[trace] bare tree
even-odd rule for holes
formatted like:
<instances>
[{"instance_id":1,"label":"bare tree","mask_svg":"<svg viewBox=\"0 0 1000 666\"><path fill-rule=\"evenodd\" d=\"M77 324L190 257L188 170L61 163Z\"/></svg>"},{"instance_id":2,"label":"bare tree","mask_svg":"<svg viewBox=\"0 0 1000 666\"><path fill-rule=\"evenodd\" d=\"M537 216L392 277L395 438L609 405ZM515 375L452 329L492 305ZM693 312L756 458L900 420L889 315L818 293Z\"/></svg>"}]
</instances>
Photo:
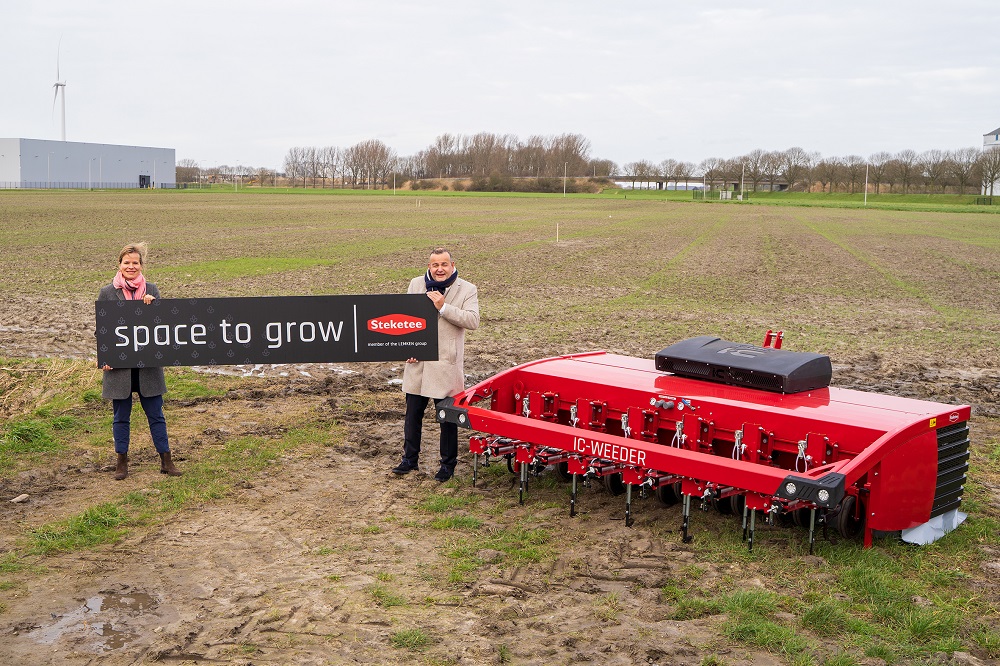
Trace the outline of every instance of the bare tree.
<instances>
[{"instance_id":1,"label":"bare tree","mask_svg":"<svg viewBox=\"0 0 1000 666\"><path fill-rule=\"evenodd\" d=\"M189 183L198 181L200 170L196 161L192 159L182 159L177 162L175 179L177 183Z\"/></svg>"},{"instance_id":2,"label":"bare tree","mask_svg":"<svg viewBox=\"0 0 1000 666\"><path fill-rule=\"evenodd\" d=\"M696 170L696 167L693 163L685 161L677 162L676 179L684 181L686 190L690 181L691 181Z\"/></svg>"},{"instance_id":3,"label":"bare tree","mask_svg":"<svg viewBox=\"0 0 1000 666\"><path fill-rule=\"evenodd\" d=\"M674 181L676 185L678 166L678 161L671 159L665 159L659 163L658 168L659 174L665 179L664 188L666 189L669 182Z\"/></svg>"},{"instance_id":4,"label":"bare tree","mask_svg":"<svg viewBox=\"0 0 1000 666\"><path fill-rule=\"evenodd\" d=\"M863 185L865 178L865 172L867 165L866 161L861 157L857 155L849 155L843 159L844 180L850 184L850 193L855 193L859 185Z\"/></svg>"},{"instance_id":5,"label":"bare tree","mask_svg":"<svg viewBox=\"0 0 1000 666\"><path fill-rule=\"evenodd\" d=\"M305 167L308 175L312 180L312 187L316 188L316 181L320 176L322 172L321 150L314 147L309 147L304 149L305 153L304 158Z\"/></svg>"},{"instance_id":6,"label":"bare tree","mask_svg":"<svg viewBox=\"0 0 1000 666\"><path fill-rule=\"evenodd\" d=\"M426 170L427 158L427 151L423 150L414 155L398 158L396 167L400 179L398 182L414 181L429 177L429 175Z\"/></svg>"},{"instance_id":7,"label":"bare tree","mask_svg":"<svg viewBox=\"0 0 1000 666\"><path fill-rule=\"evenodd\" d=\"M465 151L468 158L469 172L474 175L480 175L485 176L491 173L499 173L505 160L503 155L506 151L505 138L499 135L485 132L481 132L469 138Z\"/></svg>"},{"instance_id":8,"label":"bare tree","mask_svg":"<svg viewBox=\"0 0 1000 666\"><path fill-rule=\"evenodd\" d=\"M871 168L870 173L871 178L874 183L874 194L880 194L881 185L885 180L888 165L892 158L888 152L882 151L871 154L868 161Z\"/></svg>"},{"instance_id":9,"label":"bare tree","mask_svg":"<svg viewBox=\"0 0 1000 666\"><path fill-rule=\"evenodd\" d=\"M740 187L744 168L742 158L738 157L737 158L723 159L721 169L723 178L725 182L724 189L728 189L731 183L734 191Z\"/></svg>"},{"instance_id":10,"label":"bare tree","mask_svg":"<svg viewBox=\"0 0 1000 666\"><path fill-rule=\"evenodd\" d=\"M1000 177L1000 148L983 150L979 162L982 178L983 187L982 192L990 196L994 196L994 189Z\"/></svg>"},{"instance_id":11,"label":"bare tree","mask_svg":"<svg viewBox=\"0 0 1000 666\"><path fill-rule=\"evenodd\" d=\"M549 153L548 141L540 135L532 135L525 143L519 144L515 151L517 155L517 162L518 166L515 172L516 175L538 178L549 171L549 164L554 162Z\"/></svg>"},{"instance_id":12,"label":"bare tree","mask_svg":"<svg viewBox=\"0 0 1000 666\"><path fill-rule=\"evenodd\" d=\"M813 173L815 179L819 181L822 190L833 193L834 184L841 176L843 165L841 158L832 157L822 159L814 166Z\"/></svg>"},{"instance_id":13,"label":"bare tree","mask_svg":"<svg viewBox=\"0 0 1000 666\"><path fill-rule=\"evenodd\" d=\"M959 187L959 194L965 194L967 187L971 184L980 180L979 173L979 160L982 152L973 146L952 151L948 163L951 176Z\"/></svg>"},{"instance_id":14,"label":"bare tree","mask_svg":"<svg viewBox=\"0 0 1000 666\"><path fill-rule=\"evenodd\" d=\"M786 150L782 153L781 164L781 174L788 184L790 191L798 182L804 182L808 180L812 161L812 156L800 147L793 147ZM808 191L808 185L804 188Z\"/></svg>"},{"instance_id":15,"label":"bare tree","mask_svg":"<svg viewBox=\"0 0 1000 666\"><path fill-rule=\"evenodd\" d=\"M893 156L885 165L884 175L883 177L885 182L888 186L888 193L892 193L894 184L900 181L901 169L898 160Z\"/></svg>"},{"instance_id":16,"label":"bare tree","mask_svg":"<svg viewBox=\"0 0 1000 666\"><path fill-rule=\"evenodd\" d=\"M589 161L590 143L582 134L563 134L554 137L551 146L552 157L564 167L564 173L575 176L586 175L586 168Z\"/></svg>"},{"instance_id":17,"label":"bare tree","mask_svg":"<svg viewBox=\"0 0 1000 666\"><path fill-rule=\"evenodd\" d=\"M782 153L778 151L769 151L763 157L763 161L762 165L764 178L768 181L770 191L774 191L776 183L780 177L782 161Z\"/></svg>"},{"instance_id":18,"label":"bare tree","mask_svg":"<svg viewBox=\"0 0 1000 666\"><path fill-rule=\"evenodd\" d=\"M651 162L644 160L631 162L624 165L624 175L628 176L632 183L634 189L636 181L645 182L649 182L645 179L656 176L657 168Z\"/></svg>"},{"instance_id":19,"label":"bare tree","mask_svg":"<svg viewBox=\"0 0 1000 666\"><path fill-rule=\"evenodd\" d=\"M724 160L715 157L705 159L699 164L698 169L702 174L705 181L709 189L712 189L714 183L718 181L723 177L724 171Z\"/></svg>"},{"instance_id":20,"label":"bare tree","mask_svg":"<svg viewBox=\"0 0 1000 666\"><path fill-rule=\"evenodd\" d=\"M254 169L254 176L261 187L265 186L269 180L273 188L275 182L275 171L264 167L258 167Z\"/></svg>"},{"instance_id":21,"label":"bare tree","mask_svg":"<svg viewBox=\"0 0 1000 666\"><path fill-rule=\"evenodd\" d=\"M236 165L234 172L240 183L245 182L249 182L256 171L253 167L246 165Z\"/></svg>"},{"instance_id":22,"label":"bare tree","mask_svg":"<svg viewBox=\"0 0 1000 666\"><path fill-rule=\"evenodd\" d=\"M306 149L299 147L293 147L288 150L285 157L283 165L285 172L293 187L298 178L302 178L303 188L306 184L305 180L307 172L306 163Z\"/></svg>"},{"instance_id":23,"label":"bare tree","mask_svg":"<svg viewBox=\"0 0 1000 666\"><path fill-rule=\"evenodd\" d=\"M943 150L932 149L920 154L917 160L918 167L927 185L927 191L932 194L940 185L942 193L944 191L943 184L942 184L948 173L948 156Z\"/></svg>"},{"instance_id":24,"label":"bare tree","mask_svg":"<svg viewBox=\"0 0 1000 666\"><path fill-rule=\"evenodd\" d=\"M455 176L455 161L458 144L456 137L447 133L436 137L434 144L427 150L427 170L432 177L444 178Z\"/></svg>"},{"instance_id":25,"label":"bare tree","mask_svg":"<svg viewBox=\"0 0 1000 666\"><path fill-rule=\"evenodd\" d=\"M921 170L916 152L911 149L904 149L895 155L893 162L896 176L903 187L903 194L907 193L911 184L919 177Z\"/></svg>"},{"instance_id":26,"label":"bare tree","mask_svg":"<svg viewBox=\"0 0 1000 666\"><path fill-rule=\"evenodd\" d=\"M595 159L590 161L588 169L593 178L607 178L613 175L616 175L618 171L618 165L613 162L613 161L605 159Z\"/></svg>"},{"instance_id":27,"label":"bare tree","mask_svg":"<svg viewBox=\"0 0 1000 666\"><path fill-rule=\"evenodd\" d=\"M751 191L757 191L759 184L765 179L765 167L766 153L761 149L755 149L742 158L745 179L749 180Z\"/></svg>"},{"instance_id":28,"label":"bare tree","mask_svg":"<svg viewBox=\"0 0 1000 666\"><path fill-rule=\"evenodd\" d=\"M524 142L513 135L504 135L486 132L481 132L471 136L446 134L438 136L429 148L418 153L425 161L419 168L411 164L407 166L408 172L420 172L423 177L486 177L494 174L498 177L560 177L565 173L575 176L611 176L616 169L611 161L590 159L590 141L582 135L569 133L549 137L534 135Z\"/></svg>"},{"instance_id":29,"label":"bare tree","mask_svg":"<svg viewBox=\"0 0 1000 666\"><path fill-rule=\"evenodd\" d=\"M373 188L379 185L385 186L387 177L395 166L396 156L395 152L382 141L375 139L370 139L354 145L344 153L344 163L352 178L352 186L356 186L360 182L364 183L366 189Z\"/></svg>"},{"instance_id":30,"label":"bare tree","mask_svg":"<svg viewBox=\"0 0 1000 666\"><path fill-rule=\"evenodd\" d=\"M349 179L351 189L356 188L359 181L362 177L364 170L364 160L361 149L358 144L350 147L343 151L342 156L342 165L345 182Z\"/></svg>"},{"instance_id":31,"label":"bare tree","mask_svg":"<svg viewBox=\"0 0 1000 666\"><path fill-rule=\"evenodd\" d=\"M327 179L331 179L331 185L335 186L340 157L340 149L334 146L328 146L317 150L317 157L319 165L319 174L322 181L322 187L325 188Z\"/></svg>"}]
</instances>

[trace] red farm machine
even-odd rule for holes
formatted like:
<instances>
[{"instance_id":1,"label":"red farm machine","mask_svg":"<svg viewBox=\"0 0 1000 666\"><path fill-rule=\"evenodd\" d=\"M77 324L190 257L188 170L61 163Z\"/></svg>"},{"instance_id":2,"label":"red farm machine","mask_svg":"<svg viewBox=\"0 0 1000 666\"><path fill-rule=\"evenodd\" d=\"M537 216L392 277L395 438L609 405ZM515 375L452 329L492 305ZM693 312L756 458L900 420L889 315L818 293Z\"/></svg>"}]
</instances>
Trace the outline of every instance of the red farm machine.
<instances>
[{"instance_id":1,"label":"red farm machine","mask_svg":"<svg viewBox=\"0 0 1000 666\"><path fill-rule=\"evenodd\" d=\"M782 335L768 333L762 347L705 336L678 342L647 360L600 352L567 355L526 363L495 375L438 406L437 418L478 432L470 437L470 450L475 455L474 484L481 458L505 458L512 472L519 473L522 504L530 476L552 465L572 483L570 514L576 513L578 483L599 479L612 494L626 494L625 522L632 525L632 492L653 493L666 505L682 502L682 538L688 542L692 500L725 513L742 514L744 537L752 550L757 515L771 524L778 518L808 528L811 552L818 526L851 538L863 533L865 547L871 547L873 531L901 532L903 540L927 544L959 525L965 517L960 508L969 458L969 406L959 406L831 387L832 366L828 356L781 349Z\"/></svg>"}]
</instances>

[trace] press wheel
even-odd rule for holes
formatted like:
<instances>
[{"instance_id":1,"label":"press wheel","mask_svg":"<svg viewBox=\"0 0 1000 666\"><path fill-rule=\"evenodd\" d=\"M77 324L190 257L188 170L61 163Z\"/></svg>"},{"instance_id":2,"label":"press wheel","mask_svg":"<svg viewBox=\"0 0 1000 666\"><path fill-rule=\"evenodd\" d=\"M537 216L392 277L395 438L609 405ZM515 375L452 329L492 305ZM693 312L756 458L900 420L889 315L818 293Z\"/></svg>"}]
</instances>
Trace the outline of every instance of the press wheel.
<instances>
[{"instance_id":1,"label":"press wheel","mask_svg":"<svg viewBox=\"0 0 1000 666\"><path fill-rule=\"evenodd\" d=\"M835 524L838 531L844 538L854 538L858 536L863 528L864 524L864 514L862 510L860 519L855 517L855 508L857 505L857 500L855 496L851 495L846 495L843 500L839 511L835 519Z\"/></svg>"},{"instance_id":2,"label":"press wheel","mask_svg":"<svg viewBox=\"0 0 1000 666\"><path fill-rule=\"evenodd\" d=\"M742 514L745 499L743 495L736 494L725 497L715 502L715 506L719 513L725 515Z\"/></svg>"},{"instance_id":3,"label":"press wheel","mask_svg":"<svg viewBox=\"0 0 1000 666\"><path fill-rule=\"evenodd\" d=\"M802 528L809 528L811 509L807 508L800 508L791 512L793 522L795 526Z\"/></svg>"},{"instance_id":4,"label":"press wheel","mask_svg":"<svg viewBox=\"0 0 1000 666\"><path fill-rule=\"evenodd\" d=\"M606 489L611 495L616 496L624 494L626 491L621 472L602 476L603 483Z\"/></svg>"},{"instance_id":5,"label":"press wheel","mask_svg":"<svg viewBox=\"0 0 1000 666\"><path fill-rule=\"evenodd\" d=\"M665 506L673 506L681 500L681 482L661 486L656 489L656 495L659 502Z\"/></svg>"}]
</instances>

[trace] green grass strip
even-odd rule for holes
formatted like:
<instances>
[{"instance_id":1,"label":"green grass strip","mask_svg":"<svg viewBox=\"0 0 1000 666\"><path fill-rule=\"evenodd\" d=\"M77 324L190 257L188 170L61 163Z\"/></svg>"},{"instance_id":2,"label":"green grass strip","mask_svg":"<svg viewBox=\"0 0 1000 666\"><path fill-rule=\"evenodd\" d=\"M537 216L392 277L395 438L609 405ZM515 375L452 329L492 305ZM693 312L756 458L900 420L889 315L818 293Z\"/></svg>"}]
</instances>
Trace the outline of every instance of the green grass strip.
<instances>
[{"instance_id":1,"label":"green grass strip","mask_svg":"<svg viewBox=\"0 0 1000 666\"><path fill-rule=\"evenodd\" d=\"M168 478L151 485L154 492L129 492L118 500L94 506L70 518L45 525L29 532L26 553L43 556L61 552L69 552L118 541L130 527L154 523L187 506L224 497L236 483L258 473L288 451L310 443L324 441L330 434L310 428L288 431L281 439L242 437L227 443L223 449L201 460L184 466L183 476Z\"/></svg>"}]
</instances>

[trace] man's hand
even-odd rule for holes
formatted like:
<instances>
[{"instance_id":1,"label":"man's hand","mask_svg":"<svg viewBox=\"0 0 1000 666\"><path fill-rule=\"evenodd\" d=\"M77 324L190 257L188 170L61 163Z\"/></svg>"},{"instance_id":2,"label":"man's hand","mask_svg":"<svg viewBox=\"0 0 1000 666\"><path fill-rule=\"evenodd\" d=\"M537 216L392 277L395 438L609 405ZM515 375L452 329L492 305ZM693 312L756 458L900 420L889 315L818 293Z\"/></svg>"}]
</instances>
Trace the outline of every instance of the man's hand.
<instances>
[{"instance_id":1,"label":"man's hand","mask_svg":"<svg viewBox=\"0 0 1000 666\"><path fill-rule=\"evenodd\" d=\"M437 310L441 310L445 303L445 296L443 293L436 291L430 291L426 294L434 304L434 305Z\"/></svg>"}]
</instances>

